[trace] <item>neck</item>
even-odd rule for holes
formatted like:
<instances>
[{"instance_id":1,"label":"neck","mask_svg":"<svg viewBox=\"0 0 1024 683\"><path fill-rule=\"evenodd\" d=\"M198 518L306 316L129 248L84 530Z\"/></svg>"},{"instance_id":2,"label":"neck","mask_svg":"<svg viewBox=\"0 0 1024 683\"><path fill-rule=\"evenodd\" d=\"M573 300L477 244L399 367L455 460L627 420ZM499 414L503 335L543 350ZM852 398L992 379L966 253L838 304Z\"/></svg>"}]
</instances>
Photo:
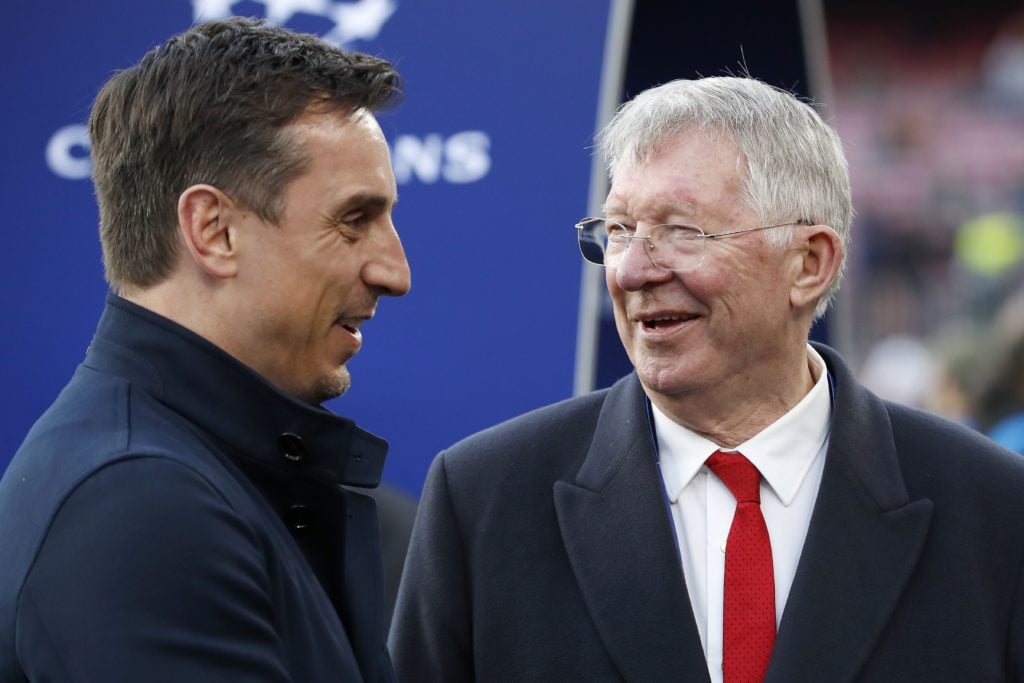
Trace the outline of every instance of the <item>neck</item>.
<instances>
[{"instance_id":1,"label":"neck","mask_svg":"<svg viewBox=\"0 0 1024 683\"><path fill-rule=\"evenodd\" d=\"M799 353L795 353L767 379L750 376L738 377L726 386L715 387L713 391L700 391L670 397L647 390L647 394L660 411L679 424L724 448L734 448L747 441L791 410L813 387L822 371L811 358L805 347L801 347Z\"/></svg>"}]
</instances>

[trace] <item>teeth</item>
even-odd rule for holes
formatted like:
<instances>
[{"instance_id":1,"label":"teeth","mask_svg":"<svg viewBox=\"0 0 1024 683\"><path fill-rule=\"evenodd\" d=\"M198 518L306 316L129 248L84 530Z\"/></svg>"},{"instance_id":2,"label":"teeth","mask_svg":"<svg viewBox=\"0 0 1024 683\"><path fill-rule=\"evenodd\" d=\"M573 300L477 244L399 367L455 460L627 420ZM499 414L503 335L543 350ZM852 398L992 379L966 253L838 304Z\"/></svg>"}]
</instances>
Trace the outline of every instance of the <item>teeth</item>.
<instances>
[{"instance_id":1,"label":"teeth","mask_svg":"<svg viewBox=\"0 0 1024 683\"><path fill-rule=\"evenodd\" d=\"M668 315L650 318L641 318L640 320L644 326L653 328L659 326L664 323L683 322L694 319L697 316L684 314L682 315Z\"/></svg>"}]
</instances>

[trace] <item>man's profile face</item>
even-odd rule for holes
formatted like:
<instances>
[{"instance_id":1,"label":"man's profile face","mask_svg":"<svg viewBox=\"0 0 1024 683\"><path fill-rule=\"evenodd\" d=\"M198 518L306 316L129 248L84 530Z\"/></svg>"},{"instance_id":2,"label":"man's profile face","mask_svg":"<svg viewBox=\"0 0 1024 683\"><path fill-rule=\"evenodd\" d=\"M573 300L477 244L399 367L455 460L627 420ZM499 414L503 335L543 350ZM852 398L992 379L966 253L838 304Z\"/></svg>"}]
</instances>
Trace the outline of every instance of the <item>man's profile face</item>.
<instances>
[{"instance_id":1,"label":"man's profile face","mask_svg":"<svg viewBox=\"0 0 1024 683\"><path fill-rule=\"evenodd\" d=\"M326 113L307 112L282 131L310 158L306 172L285 187L279 224L267 224L254 215L246 216L244 260L240 269L248 311L240 311L246 347L243 360L283 391L308 402L319 403L344 393L351 381L346 364L358 351L362 342L361 325L373 316L379 295L404 295L410 287L409 267L390 215L398 195L387 146L377 120L368 112L333 111Z\"/></svg>"},{"instance_id":2,"label":"man's profile face","mask_svg":"<svg viewBox=\"0 0 1024 683\"><path fill-rule=\"evenodd\" d=\"M770 384L773 364L780 364L780 351L793 348L787 279L783 266L783 250L766 245L760 232L718 240L707 240L704 261L695 271L677 272L663 270L652 264L642 240L635 240L617 268L606 270L606 281L613 303L617 328L628 355L651 398L690 394L711 399L720 388L741 386L755 396ZM701 132L685 132L654 153L642 164L625 163L617 169L606 204L607 218L636 228L636 234L644 237L655 224L690 224L710 234L761 225L758 217L742 200L742 167L738 148L726 137L714 142Z\"/></svg>"}]
</instances>

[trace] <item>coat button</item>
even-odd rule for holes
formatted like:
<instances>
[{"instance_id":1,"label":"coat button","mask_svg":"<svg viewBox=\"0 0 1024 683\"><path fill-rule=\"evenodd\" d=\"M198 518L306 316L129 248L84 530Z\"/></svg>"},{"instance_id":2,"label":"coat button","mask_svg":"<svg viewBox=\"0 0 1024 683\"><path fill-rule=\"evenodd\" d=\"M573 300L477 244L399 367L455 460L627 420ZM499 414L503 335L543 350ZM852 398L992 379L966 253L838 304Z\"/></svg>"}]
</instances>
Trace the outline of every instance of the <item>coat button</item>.
<instances>
[{"instance_id":1,"label":"coat button","mask_svg":"<svg viewBox=\"0 0 1024 683\"><path fill-rule=\"evenodd\" d=\"M279 436L278 441L279 448L286 459L295 462L300 462L304 460L306 455L305 446L302 437L293 433L284 433Z\"/></svg>"},{"instance_id":2,"label":"coat button","mask_svg":"<svg viewBox=\"0 0 1024 683\"><path fill-rule=\"evenodd\" d=\"M308 506L301 504L293 504L284 511L284 520L287 526L293 531L302 531L310 526L312 519L312 512Z\"/></svg>"}]
</instances>

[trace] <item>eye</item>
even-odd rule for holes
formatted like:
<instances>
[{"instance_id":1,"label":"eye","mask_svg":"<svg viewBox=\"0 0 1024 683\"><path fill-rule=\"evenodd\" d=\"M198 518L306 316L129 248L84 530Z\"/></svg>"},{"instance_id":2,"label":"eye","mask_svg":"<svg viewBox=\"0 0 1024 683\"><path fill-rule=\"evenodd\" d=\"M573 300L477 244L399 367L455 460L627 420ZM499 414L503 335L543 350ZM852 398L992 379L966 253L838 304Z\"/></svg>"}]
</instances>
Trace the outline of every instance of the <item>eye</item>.
<instances>
[{"instance_id":1,"label":"eye","mask_svg":"<svg viewBox=\"0 0 1024 683\"><path fill-rule=\"evenodd\" d=\"M635 228L626 226L621 223L610 221L605 221L604 224L608 238L612 241L624 241L635 233Z\"/></svg>"},{"instance_id":2,"label":"eye","mask_svg":"<svg viewBox=\"0 0 1024 683\"><path fill-rule=\"evenodd\" d=\"M663 225L659 226L660 237L671 244L680 246L689 245L699 240L701 232L698 228L686 225Z\"/></svg>"},{"instance_id":3,"label":"eye","mask_svg":"<svg viewBox=\"0 0 1024 683\"><path fill-rule=\"evenodd\" d=\"M343 223L348 226L359 228L363 227L371 221L371 217L365 212L361 211L347 215L342 218Z\"/></svg>"},{"instance_id":4,"label":"eye","mask_svg":"<svg viewBox=\"0 0 1024 683\"><path fill-rule=\"evenodd\" d=\"M337 216L333 223L333 227L347 239L350 241L355 241L361 238L370 231L379 213L363 208L357 208L344 213Z\"/></svg>"},{"instance_id":5,"label":"eye","mask_svg":"<svg viewBox=\"0 0 1024 683\"><path fill-rule=\"evenodd\" d=\"M389 223L388 219L392 208L396 202L396 198L372 193L359 192L349 197L338 205L327 217L329 226L351 241L355 241L372 232L378 227L384 227Z\"/></svg>"}]
</instances>

